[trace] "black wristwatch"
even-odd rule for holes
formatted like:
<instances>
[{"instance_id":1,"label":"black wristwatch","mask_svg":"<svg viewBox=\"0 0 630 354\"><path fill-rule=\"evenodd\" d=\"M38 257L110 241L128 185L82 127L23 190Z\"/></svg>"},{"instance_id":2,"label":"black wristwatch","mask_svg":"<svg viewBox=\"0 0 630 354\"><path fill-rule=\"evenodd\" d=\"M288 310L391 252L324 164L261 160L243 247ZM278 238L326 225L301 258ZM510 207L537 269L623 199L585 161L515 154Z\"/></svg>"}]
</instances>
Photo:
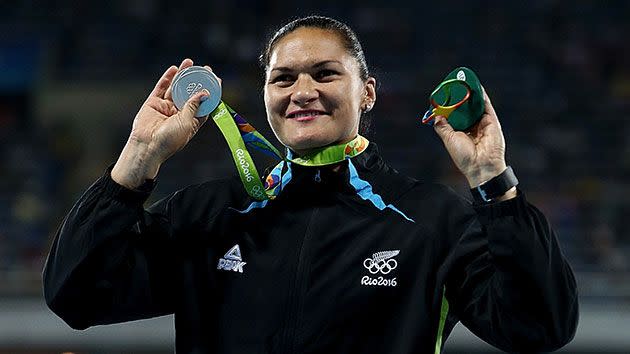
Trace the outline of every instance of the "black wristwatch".
<instances>
[{"instance_id":1,"label":"black wristwatch","mask_svg":"<svg viewBox=\"0 0 630 354\"><path fill-rule=\"evenodd\" d=\"M519 182L512 169L509 165L501 174L483 183L476 187L471 189L471 193L475 202L480 203L487 203L504 194L514 186L518 185Z\"/></svg>"}]
</instances>

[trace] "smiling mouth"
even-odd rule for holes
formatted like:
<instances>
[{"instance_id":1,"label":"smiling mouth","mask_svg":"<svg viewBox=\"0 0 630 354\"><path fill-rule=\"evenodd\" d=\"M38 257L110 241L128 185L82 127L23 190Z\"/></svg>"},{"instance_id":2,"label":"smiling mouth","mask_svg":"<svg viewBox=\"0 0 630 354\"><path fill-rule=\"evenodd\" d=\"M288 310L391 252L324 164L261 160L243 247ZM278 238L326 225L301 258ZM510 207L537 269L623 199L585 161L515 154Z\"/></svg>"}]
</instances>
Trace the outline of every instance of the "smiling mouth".
<instances>
[{"instance_id":1,"label":"smiling mouth","mask_svg":"<svg viewBox=\"0 0 630 354\"><path fill-rule=\"evenodd\" d=\"M319 111L301 111L299 112L291 113L287 115L287 118L291 119L295 119L299 121L309 120L314 119L319 116L327 113Z\"/></svg>"}]
</instances>

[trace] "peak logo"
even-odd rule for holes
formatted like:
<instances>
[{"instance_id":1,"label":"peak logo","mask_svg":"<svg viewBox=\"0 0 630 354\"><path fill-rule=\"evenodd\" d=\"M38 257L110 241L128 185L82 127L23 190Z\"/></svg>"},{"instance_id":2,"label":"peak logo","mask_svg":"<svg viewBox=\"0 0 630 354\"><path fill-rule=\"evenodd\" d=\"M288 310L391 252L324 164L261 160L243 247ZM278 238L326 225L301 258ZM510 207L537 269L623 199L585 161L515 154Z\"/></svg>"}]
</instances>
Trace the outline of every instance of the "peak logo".
<instances>
[{"instance_id":1,"label":"peak logo","mask_svg":"<svg viewBox=\"0 0 630 354\"><path fill-rule=\"evenodd\" d=\"M219 259L216 269L236 272L243 273L243 268L246 264L246 262L243 262L242 259L240 248L238 244L236 244L225 254L223 258Z\"/></svg>"}]
</instances>

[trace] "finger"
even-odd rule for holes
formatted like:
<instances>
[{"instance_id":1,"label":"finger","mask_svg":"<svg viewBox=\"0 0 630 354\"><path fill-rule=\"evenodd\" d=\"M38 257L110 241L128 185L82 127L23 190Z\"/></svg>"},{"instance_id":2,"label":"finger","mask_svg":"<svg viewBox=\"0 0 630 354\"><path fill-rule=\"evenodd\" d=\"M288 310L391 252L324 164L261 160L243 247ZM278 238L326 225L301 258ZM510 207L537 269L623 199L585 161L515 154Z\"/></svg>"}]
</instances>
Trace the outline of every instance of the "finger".
<instances>
[{"instance_id":1,"label":"finger","mask_svg":"<svg viewBox=\"0 0 630 354\"><path fill-rule=\"evenodd\" d=\"M167 118L173 115L171 108L174 105L170 102L159 97L149 96L143 105L152 109L159 114L155 117Z\"/></svg>"},{"instance_id":2,"label":"finger","mask_svg":"<svg viewBox=\"0 0 630 354\"><path fill-rule=\"evenodd\" d=\"M193 66L193 61L189 58L185 58L181 63L179 67L179 71L180 71L191 66Z\"/></svg>"},{"instance_id":3,"label":"finger","mask_svg":"<svg viewBox=\"0 0 630 354\"><path fill-rule=\"evenodd\" d=\"M222 86L222 79L215 74L217 73L214 73L211 67L207 65L204 65L204 68L212 72L213 72L213 73L217 78L220 86Z\"/></svg>"},{"instance_id":4,"label":"finger","mask_svg":"<svg viewBox=\"0 0 630 354\"><path fill-rule=\"evenodd\" d=\"M500 122L492 104L490 99L482 85L483 96L484 94L484 99L485 111L479 124L481 125L483 124L484 129L495 129L500 132L502 129Z\"/></svg>"},{"instance_id":5,"label":"finger","mask_svg":"<svg viewBox=\"0 0 630 354\"><path fill-rule=\"evenodd\" d=\"M180 63L176 73L178 73L183 70L191 66L193 66L193 62L191 59L187 58ZM172 101L172 82L171 84L166 91L165 94L164 98Z\"/></svg>"},{"instance_id":6,"label":"finger","mask_svg":"<svg viewBox=\"0 0 630 354\"><path fill-rule=\"evenodd\" d=\"M455 131L444 116L436 116L433 128L442 141L453 162L461 169L461 164L470 159L471 153L473 150L471 138L463 132Z\"/></svg>"},{"instance_id":7,"label":"finger","mask_svg":"<svg viewBox=\"0 0 630 354\"><path fill-rule=\"evenodd\" d=\"M166 100L159 100L158 111L165 116L168 117L172 115L172 108L175 105L171 102Z\"/></svg>"},{"instance_id":8,"label":"finger","mask_svg":"<svg viewBox=\"0 0 630 354\"><path fill-rule=\"evenodd\" d=\"M200 123L203 124L207 120L207 116L199 118L195 117L196 114L202 101L206 100L209 96L209 90L204 89L190 97L183 108L179 113L183 121L192 123L194 127ZM197 122L193 121L197 119Z\"/></svg>"},{"instance_id":9,"label":"finger","mask_svg":"<svg viewBox=\"0 0 630 354\"><path fill-rule=\"evenodd\" d=\"M172 79L177 71L177 67L173 65L168 68L163 74L156 84L150 95L156 97L160 98L164 98L164 96L170 85Z\"/></svg>"},{"instance_id":10,"label":"finger","mask_svg":"<svg viewBox=\"0 0 630 354\"><path fill-rule=\"evenodd\" d=\"M441 116L437 116L434 118L434 122L433 126L435 131L442 140L446 143L451 137L454 132L454 130L445 117Z\"/></svg>"},{"instance_id":11,"label":"finger","mask_svg":"<svg viewBox=\"0 0 630 354\"><path fill-rule=\"evenodd\" d=\"M498 117L490 100L490 99L482 85L483 98L484 100L485 109L484 114L486 114L494 118L493 120L497 120L498 122Z\"/></svg>"}]
</instances>

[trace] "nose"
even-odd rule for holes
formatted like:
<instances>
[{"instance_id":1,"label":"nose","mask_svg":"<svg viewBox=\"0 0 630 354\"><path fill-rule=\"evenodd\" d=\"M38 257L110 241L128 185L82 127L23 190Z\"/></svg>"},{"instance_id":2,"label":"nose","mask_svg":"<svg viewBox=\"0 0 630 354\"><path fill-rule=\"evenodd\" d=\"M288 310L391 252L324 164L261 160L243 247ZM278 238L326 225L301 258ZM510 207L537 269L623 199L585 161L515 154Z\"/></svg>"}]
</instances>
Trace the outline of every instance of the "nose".
<instances>
[{"instance_id":1,"label":"nose","mask_svg":"<svg viewBox=\"0 0 630 354\"><path fill-rule=\"evenodd\" d=\"M291 96L291 100L296 104L300 106L304 106L318 98L319 92L313 79L308 75L304 74L300 74L297 79L294 85L294 90Z\"/></svg>"}]
</instances>

